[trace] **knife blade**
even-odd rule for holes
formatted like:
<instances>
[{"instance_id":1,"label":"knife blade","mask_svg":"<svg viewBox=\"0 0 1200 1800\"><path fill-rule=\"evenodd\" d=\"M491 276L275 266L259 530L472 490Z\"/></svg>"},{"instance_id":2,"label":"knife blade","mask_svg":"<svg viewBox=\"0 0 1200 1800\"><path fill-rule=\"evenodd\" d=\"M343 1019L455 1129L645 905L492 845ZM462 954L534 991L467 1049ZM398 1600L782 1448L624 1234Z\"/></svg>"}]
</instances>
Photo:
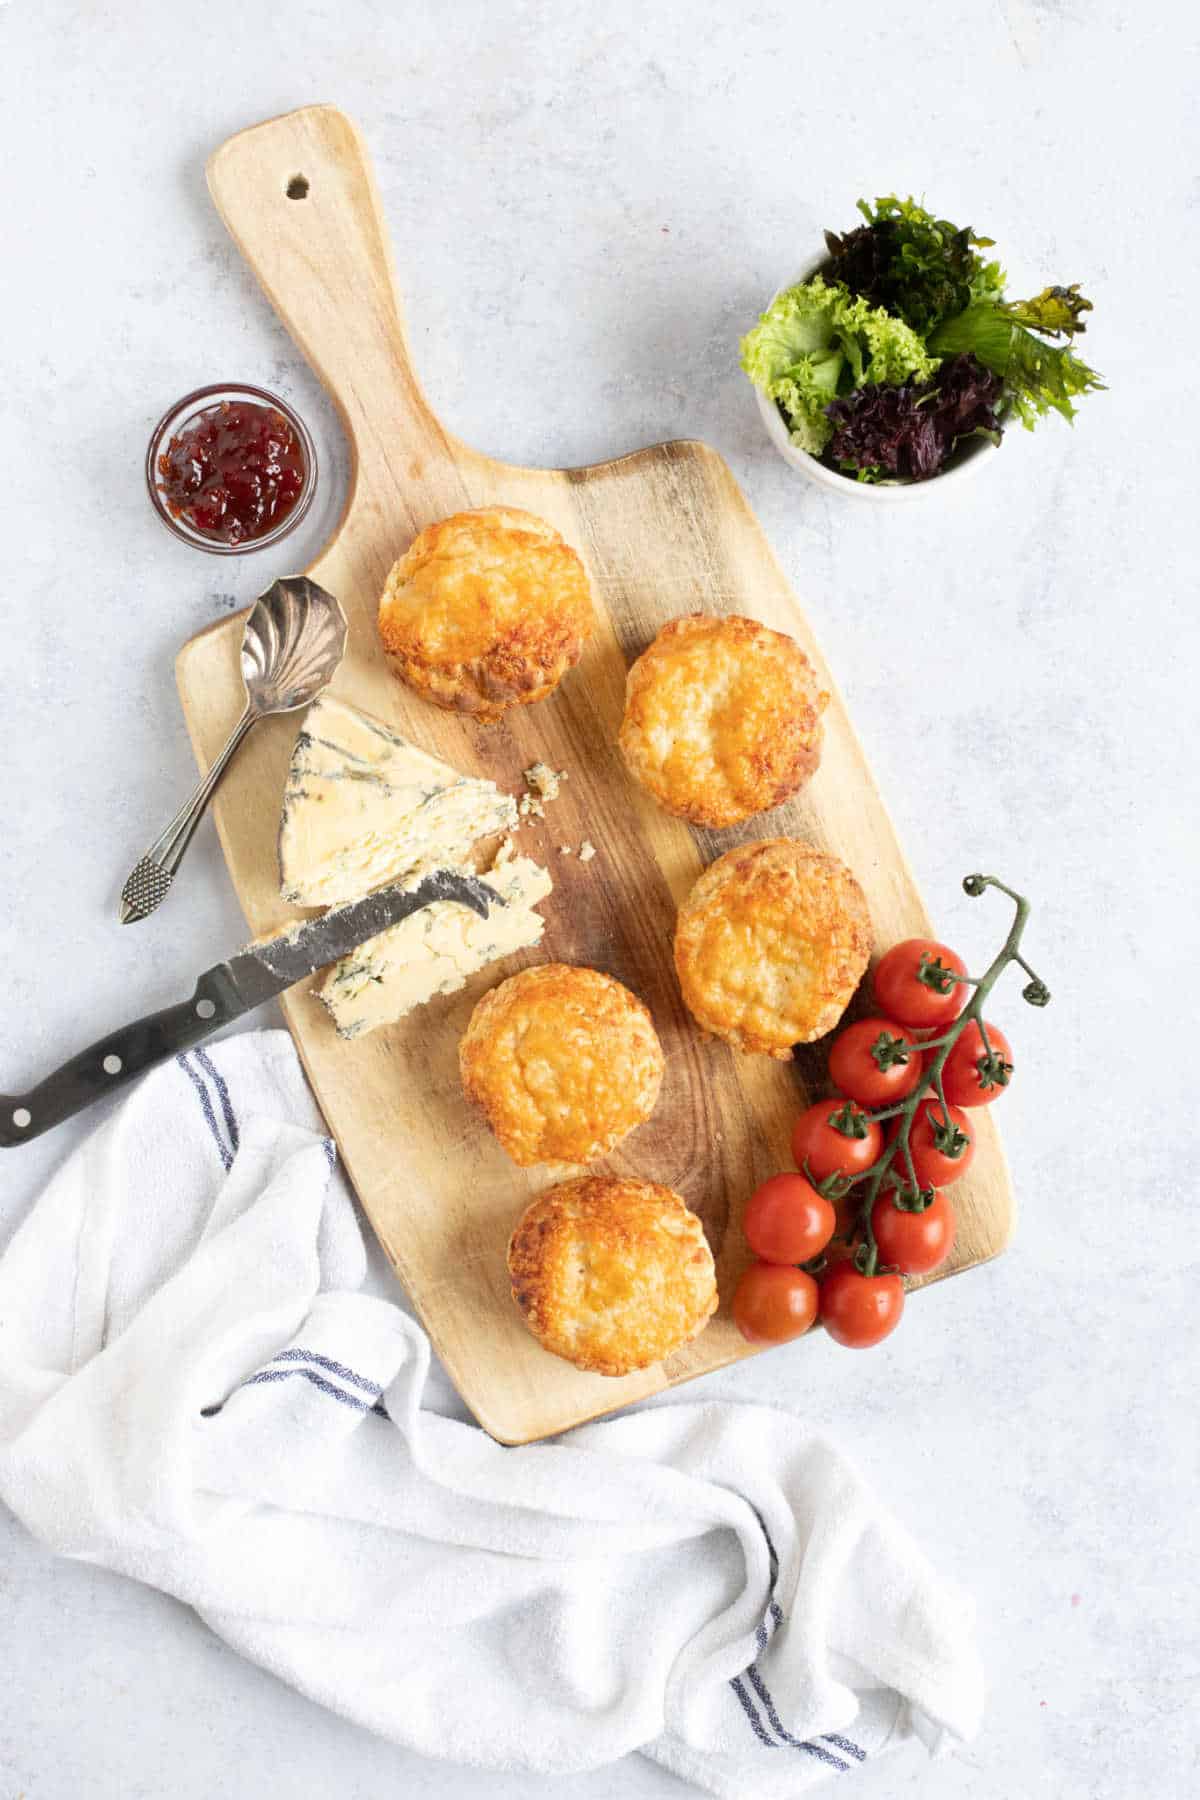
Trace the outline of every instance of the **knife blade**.
<instances>
[{"instance_id":1,"label":"knife blade","mask_svg":"<svg viewBox=\"0 0 1200 1800\"><path fill-rule=\"evenodd\" d=\"M234 956L203 972L190 999L133 1022L88 1047L23 1095L0 1094L0 1147L12 1147L32 1139L133 1080L154 1065L188 1049L217 1030L427 906L448 901L464 905L485 919L493 905L506 905L503 896L477 876L459 869L439 868L413 886L392 885L250 945Z\"/></svg>"},{"instance_id":2,"label":"knife blade","mask_svg":"<svg viewBox=\"0 0 1200 1800\"><path fill-rule=\"evenodd\" d=\"M466 906L486 920L491 904L506 904L501 894L474 875L452 868L434 870L413 888L397 885L382 889L300 924L277 936L259 941L205 974L227 982L240 1004L239 1011L249 1010L341 957L428 905L450 900Z\"/></svg>"}]
</instances>

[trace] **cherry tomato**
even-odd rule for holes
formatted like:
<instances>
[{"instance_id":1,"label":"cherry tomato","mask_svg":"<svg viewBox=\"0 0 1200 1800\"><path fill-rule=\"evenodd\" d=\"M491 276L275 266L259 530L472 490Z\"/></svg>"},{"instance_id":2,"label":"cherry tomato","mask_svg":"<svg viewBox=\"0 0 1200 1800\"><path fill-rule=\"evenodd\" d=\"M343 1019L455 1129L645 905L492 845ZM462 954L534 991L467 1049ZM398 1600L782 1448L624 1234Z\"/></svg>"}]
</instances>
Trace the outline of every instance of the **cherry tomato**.
<instances>
[{"instance_id":1,"label":"cherry tomato","mask_svg":"<svg viewBox=\"0 0 1200 1800\"><path fill-rule=\"evenodd\" d=\"M863 1275L850 1260L835 1263L820 1283L819 1309L821 1319L829 1334L837 1343L850 1348L870 1347L882 1341L898 1325L904 1306L904 1288L899 1274Z\"/></svg>"},{"instance_id":2,"label":"cherry tomato","mask_svg":"<svg viewBox=\"0 0 1200 1800\"><path fill-rule=\"evenodd\" d=\"M915 937L897 944L882 957L874 972L873 983L875 999L883 1013L914 1029L922 1029L951 1023L966 1002L969 988L962 982L946 982L945 972L966 975L966 966L954 951L934 940Z\"/></svg>"},{"instance_id":3,"label":"cherry tomato","mask_svg":"<svg viewBox=\"0 0 1200 1800\"><path fill-rule=\"evenodd\" d=\"M833 1235L837 1220L834 1207L829 1200L820 1195L802 1175L783 1173L770 1178L759 1186L746 1204L743 1222L744 1235L752 1251L765 1262L782 1265L803 1263L821 1253Z\"/></svg>"},{"instance_id":4,"label":"cherry tomato","mask_svg":"<svg viewBox=\"0 0 1200 1800\"><path fill-rule=\"evenodd\" d=\"M829 1053L828 1066L830 1079L837 1088L864 1107L883 1107L906 1098L918 1084L922 1073L923 1059L910 1030L904 1026L876 1017L859 1021L845 1028L836 1038Z\"/></svg>"},{"instance_id":5,"label":"cherry tomato","mask_svg":"<svg viewBox=\"0 0 1200 1800\"><path fill-rule=\"evenodd\" d=\"M816 1280L802 1270L756 1261L745 1270L735 1291L732 1308L734 1320L743 1337L752 1342L768 1344L783 1343L804 1334L812 1325L817 1315L818 1291Z\"/></svg>"},{"instance_id":6,"label":"cherry tomato","mask_svg":"<svg viewBox=\"0 0 1200 1800\"><path fill-rule=\"evenodd\" d=\"M851 1102L835 1097L809 1107L797 1120L792 1133L792 1153L798 1169L808 1174L818 1184L832 1174L857 1175L870 1168L880 1155L883 1142L882 1128Z\"/></svg>"},{"instance_id":7,"label":"cherry tomato","mask_svg":"<svg viewBox=\"0 0 1200 1800\"><path fill-rule=\"evenodd\" d=\"M959 1107L949 1106L949 1125L938 1100L934 1097L919 1104L910 1129L909 1144L918 1185L922 1188L942 1188L960 1178L970 1166L975 1152L974 1133L966 1113ZM907 1166L901 1153L892 1163L897 1173L907 1180ZM897 1121L892 1136L900 1128Z\"/></svg>"},{"instance_id":8,"label":"cherry tomato","mask_svg":"<svg viewBox=\"0 0 1200 1800\"><path fill-rule=\"evenodd\" d=\"M1013 1071L1011 1048L1003 1033L990 1022L985 1021L990 1057L986 1051L979 1025L973 1020L964 1029L952 1048L943 1069L943 1085L947 1099L952 1105L967 1108L989 1104L999 1096L1009 1084Z\"/></svg>"},{"instance_id":9,"label":"cherry tomato","mask_svg":"<svg viewBox=\"0 0 1200 1800\"><path fill-rule=\"evenodd\" d=\"M956 1234L956 1218L952 1205L943 1193L935 1193L932 1203L921 1212L897 1209L890 1192L883 1192L873 1204L871 1219L880 1261L908 1275L921 1275L929 1273L945 1261L953 1247Z\"/></svg>"}]
</instances>

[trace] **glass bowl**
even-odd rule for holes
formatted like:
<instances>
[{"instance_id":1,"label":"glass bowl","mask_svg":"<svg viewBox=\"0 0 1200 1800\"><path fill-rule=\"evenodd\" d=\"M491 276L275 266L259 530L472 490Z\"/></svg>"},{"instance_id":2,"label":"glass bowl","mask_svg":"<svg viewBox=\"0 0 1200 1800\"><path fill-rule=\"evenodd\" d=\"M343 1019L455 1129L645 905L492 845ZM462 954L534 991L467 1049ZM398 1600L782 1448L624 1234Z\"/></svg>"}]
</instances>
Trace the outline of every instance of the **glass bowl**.
<instances>
[{"instance_id":1,"label":"glass bowl","mask_svg":"<svg viewBox=\"0 0 1200 1800\"><path fill-rule=\"evenodd\" d=\"M147 450L145 465L146 484L153 508L166 527L180 540L206 553L224 556L247 554L271 547L298 526L310 508L317 485L318 469L316 447L307 426L288 403L266 390L251 384L212 384L191 392L171 407L154 427ZM186 519L171 512L162 489L158 462L172 439L180 433L198 413L225 401L249 403L276 409L289 424L299 444L304 464L304 480L300 494L289 511L266 533L235 543L224 542L198 530Z\"/></svg>"}]
</instances>

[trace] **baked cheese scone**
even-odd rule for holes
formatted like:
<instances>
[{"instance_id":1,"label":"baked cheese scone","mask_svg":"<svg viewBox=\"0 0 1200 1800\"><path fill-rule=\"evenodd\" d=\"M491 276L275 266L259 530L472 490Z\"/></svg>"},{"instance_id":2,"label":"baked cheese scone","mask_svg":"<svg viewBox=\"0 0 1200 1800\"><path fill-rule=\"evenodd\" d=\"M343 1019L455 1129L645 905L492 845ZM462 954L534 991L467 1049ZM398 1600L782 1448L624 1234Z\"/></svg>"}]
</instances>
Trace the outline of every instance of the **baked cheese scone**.
<instances>
[{"instance_id":1,"label":"baked cheese scone","mask_svg":"<svg viewBox=\"0 0 1200 1800\"><path fill-rule=\"evenodd\" d=\"M578 659L594 627L589 579L578 555L546 521L513 507L493 507L459 513L425 529L392 568L379 604L378 631L393 670L407 684L434 704L492 721L512 706L532 703L546 697Z\"/></svg>"},{"instance_id":2,"label":"baked cheese scone","mask_svg":"<svg viewBox=\"0 0 1200 1800\"><path fill-rule=\"evenodd\" d=\"M507 1252L513 1297L529 1330L546 1349L585 1370L616 1377L654 1364L697 1336L719 1303L713 1260L700 1222L676 1192L658 1184L626 1178L582 1177L554 1186L533 1200L514 1229Z\"/></svg>"},{"instance_id":3,"label":"baked cheese scone","mask_svg":"<svg viewBox=\"0 0 1200 1800\"><path fill-rule=\"evenodd\" d=\"M522 970L486 994L477 1005L460 1044L460 1069L465 1097L478 1108L508 1155L521 1166L558 1162L585 1164L602 1157L654 1111L663 1074L665 1059L647 1007L620 982L592 968L547 963Z\"/></svg>"},{"instance_id":4,"label":"baked cheese scone","mask_svg":"<svg viewBox=\"0 0 1200 1800\"><path fill-rule=\"evenodd\" d=\"M871 924L865 898L852 872L836 858L801 842L785 838L758 842L726 852L699 877L678 915L674 959L685 1002L701 1028L742 1050L788 1059L794 1045L822 1037L839 1022L865 970L871 947Z\"/></svg>"},{"instance_id":5,"label":"baked cheese scone","mask_svg":"<svg viewBox=\"0 0 1200 1800\"><path fill-rule=\"evenodd\" d=\"M820 760L821 716L829 700L806 656L792 638L742 616L715 617L697 613L668 622L629 670L619 744L630 771L664 809L697 825L712 828L728 827L783 802L809 779Z\"/></svg>"}]
</instances>

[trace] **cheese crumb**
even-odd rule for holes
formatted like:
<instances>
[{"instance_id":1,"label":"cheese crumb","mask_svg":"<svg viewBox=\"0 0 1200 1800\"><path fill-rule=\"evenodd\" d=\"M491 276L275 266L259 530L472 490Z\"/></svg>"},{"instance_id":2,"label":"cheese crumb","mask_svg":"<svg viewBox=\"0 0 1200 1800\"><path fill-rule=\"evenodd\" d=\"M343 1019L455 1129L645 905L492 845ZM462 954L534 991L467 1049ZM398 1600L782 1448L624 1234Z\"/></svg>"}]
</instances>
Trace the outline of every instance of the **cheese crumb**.
<instances>
[{"instance_id":1,"label":"cheese crumb","mask_svg":"<svg viewBox=\"0 0 1200 1800\"><path fill-rule=\"evenodd\" d=\"M589 861L595 856L596 852L594 845L588 840L585 839L581 844L578 853L580 862L585 862Z\"/></svg>"},{"instance_id":2,"label":"cheese crumb","mask_svg":"<svg viewBox=\"0 0 1200 1800\"><path fill-rule=\"evenodd\" d=\"M561 844L557 847L561 855L570 856L573 854L572 846L565 844Z\"/></svg>"},{"instance_id":3,"label":"cheese crumb","mask_svg":"<svg viewBox=\"0 0 1200 1800\"><path fill-rule=\"evenodd\" d=\"M562 782L568 778L568 771L562 770L556 771L544 762L538 761L523 772L528 791L518 802L518 812L521 819L545 818L545 803L558 797Z\"/></svg>"},{"instance_id":4,"label":"cheese crumb","mask_svg":"<svg viewBox=\"0 0 1200 1800\"><path fill-rule=\"evenodd\" d=\"M524 771L524 778L531 793L551 802L558 796L562 782L567 779L567 770L555 771L543 762L539 761Z\"/></svg>"}]
</instances>

